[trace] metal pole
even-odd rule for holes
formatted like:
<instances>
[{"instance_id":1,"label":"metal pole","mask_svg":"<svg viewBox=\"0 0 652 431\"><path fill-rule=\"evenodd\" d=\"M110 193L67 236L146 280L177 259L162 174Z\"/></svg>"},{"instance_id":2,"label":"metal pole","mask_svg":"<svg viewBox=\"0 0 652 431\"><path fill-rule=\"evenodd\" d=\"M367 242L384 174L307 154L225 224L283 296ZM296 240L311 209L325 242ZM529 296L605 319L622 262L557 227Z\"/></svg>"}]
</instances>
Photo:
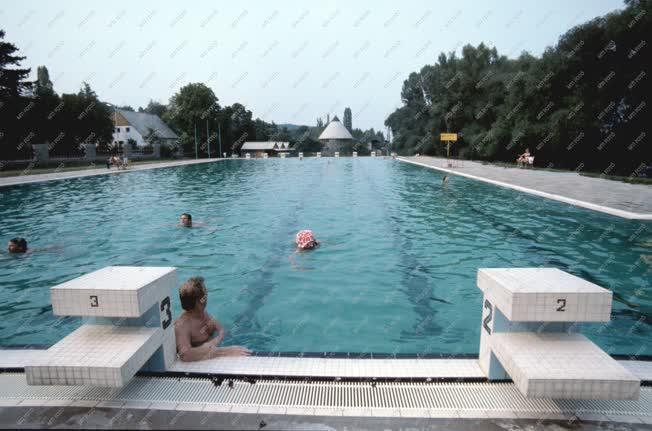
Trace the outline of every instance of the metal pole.
<instances>
[{"instance_id":1,"label":"metal pole","mask_svg":"<svg viewBox=\"0 0 652 431\"><path fill-rule=\"evenodd\" d=\"M196 121L195 123L194 133L195 145L195 151L196 159L198 159L198 155L197 138L197 130Z\"/></svg>"},{"instance_id":2,"label":"metal pole","mask_svg":"<svg viewBox=\"0 0 652 431\"><path fill-rule=\"evenodd\" d=\"M222 151L221 140L221 126L219 122L218 124L218 134L219 152L219 156L222 157L223 157Z\"/></svg>"},{"instance_id":3,"label":"metal pole","mask_svg":"<svg viewBox=\"0 0 652 431\"><path fill-rule=\"evenodd\" d=\"M207 145L208 157L210 160L210 140L209 129L208 118L206 122L207 138Z\"/></svg>"}]
</instances>

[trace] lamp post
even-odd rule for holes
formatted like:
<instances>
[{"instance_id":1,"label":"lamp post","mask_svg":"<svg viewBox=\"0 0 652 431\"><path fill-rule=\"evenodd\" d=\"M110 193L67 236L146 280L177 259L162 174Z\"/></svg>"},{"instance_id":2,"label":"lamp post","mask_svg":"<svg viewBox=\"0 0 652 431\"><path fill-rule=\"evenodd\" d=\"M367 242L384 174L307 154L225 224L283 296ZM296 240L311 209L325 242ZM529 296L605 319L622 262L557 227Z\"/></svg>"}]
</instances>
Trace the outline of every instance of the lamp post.
<instances>
[{"instance_id":1,"label":"lamp post","mask_svg":"<svg viewBox=\"0 0 652 431\"><path fill-rule=\"evenodd\" d=\"M210 160L210 138L209 129L208 118L206 121L207 139L207 145L208 157Z\"/></svg>"},{"instance_id":2,"label":"lamp post","mask_svg":"<svg viewBox=\"0 0 652 431\"><path fill-rule=\"evenodd\" d=\"M198 159L198 152L197 135L197 126L195 121L194 127L194 131L195 149L195 158Z\"/></svg>"},{"instance_id":3,"label":"lamp post","mask_svg":"<svg viewBox=\"0 0 652 431\"><path fill-rule=\"evenodd\" d=\"M219 151L219 155L222 156L223 156L222 152L221 139L221 126L219 122L218 123L218 137Z\"/></svg>"}]
</instances>

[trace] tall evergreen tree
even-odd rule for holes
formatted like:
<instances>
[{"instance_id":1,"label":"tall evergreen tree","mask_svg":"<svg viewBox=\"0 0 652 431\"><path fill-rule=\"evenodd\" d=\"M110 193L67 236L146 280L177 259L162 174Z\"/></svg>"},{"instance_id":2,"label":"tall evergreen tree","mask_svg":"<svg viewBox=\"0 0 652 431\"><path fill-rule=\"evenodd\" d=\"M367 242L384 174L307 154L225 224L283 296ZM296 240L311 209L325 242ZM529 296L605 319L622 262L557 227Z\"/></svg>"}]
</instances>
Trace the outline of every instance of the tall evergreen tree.
<instances>
[{"instance_id":1,"label":"tall evergreen tree","mask_svg":"<svg viewBox=\"0 0 652 431\"><path fill-rule=\"evenodd\" d=\"M30 71L29 67L26 69L17 67L26 57L13 55L19 50L14 44L3 41L5 34L4 30L0 30L0 102L4 102L10 97L17 97L23 95L25 90L31 89L31 83L26 80Z\"/></svg>"},{"instance_id":2,"label":"tall evergreen tree","mask_svg":"<svg viewBox=\"0 0 652 431\"><path fill-rule=\"evenodd\" d=\"M353 128L352 127L352 113L350 108L346 107L344 111L343 121L343 125L347 128L349 132L352 132Z\"/></svg>"},{"instance_id":3,"label":"tall evergreen tree","mask_svg":"<svg viewBox=\"0 0 652 431\"><path fill-rule=\"evenodd\" d=\"M53 84L50 79L48 70L46 66L37 66L37 77L36 86L38 90L44 91L48 91L53 92Z\"/></svg>"}]
</instances>

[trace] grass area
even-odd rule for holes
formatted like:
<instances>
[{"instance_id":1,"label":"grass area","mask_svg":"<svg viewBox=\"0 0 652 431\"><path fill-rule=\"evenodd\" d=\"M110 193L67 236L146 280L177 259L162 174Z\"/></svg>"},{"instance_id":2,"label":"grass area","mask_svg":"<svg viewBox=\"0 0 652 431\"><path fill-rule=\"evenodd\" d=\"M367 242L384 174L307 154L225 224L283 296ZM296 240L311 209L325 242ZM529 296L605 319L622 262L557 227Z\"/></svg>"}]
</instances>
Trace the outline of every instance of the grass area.
<instances>
[{"instance_id":1,"label":"grass area","mask_svg":"<svg viewBox=\"0 0 652 431\"><path fill-rule=\"evenodd\" d=\"M57 166L34 167L30 169L25 168L23 169L0 170L0 177L8 177L26 175L46 174L60 172L68 172L84 170L102 170L107 171L106 165L102 163L96 163L90 164L77 164L73 166L65 166L61 167ZM180 159L158 159L156 160L152 160L130 161L130 165L134 166L167 162ZM116 168L112 166L111 170L116 170Z\"/></svg>"},{"instance_id":2,"label":"grass area","mask_svg":"<svg viewBox=\"0 0 652 431\"><path fill-rule=\"evenodd\" d=\"M608 179L606 180L618 181L633 184L647 184L652 185L652 178L644 177L634 177L611 175L605 175L601 173L587 172L578 172L580 175L590 177ZM484 165L490 165L508 168L519 168L515 163L499 162L498 161L494 162L480 161ZM569 173L574 171L553 168L541 167L530 167L522 169L530 169L542 171L547 171L561 173Z\"/></svg>"}]
</instances>

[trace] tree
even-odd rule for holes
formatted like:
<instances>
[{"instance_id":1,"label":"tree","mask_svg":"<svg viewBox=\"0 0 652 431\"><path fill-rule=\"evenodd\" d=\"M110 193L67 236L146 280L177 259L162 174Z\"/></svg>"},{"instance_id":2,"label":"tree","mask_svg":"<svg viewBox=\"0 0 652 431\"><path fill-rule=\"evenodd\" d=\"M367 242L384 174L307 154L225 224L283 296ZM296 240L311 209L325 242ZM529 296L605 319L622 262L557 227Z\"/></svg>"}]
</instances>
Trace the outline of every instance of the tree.
<instances>
[{"instance_id":1,"label":"tree","mask_svg":"<svg viewBox=\"0 0 652 431\"><path fill-rule=\"evenodd\" d=\"M37 79L36 84L37 90L44 91L54 92L53 88L53 84L50 79L48 69L44 66L38 66L37 69Z\"/></svg>"},{"instance_id":2,"label":"tree","mask_svg":"<svg viewBox=\"0 0 652 431\"><path fill-rule=\"evenodd\" d=\"M0 102L6 103L10 97L18 97L23 95L25 91L31 89L32 84L26 80L31 69L17 68L10 68L10 66L19 66L20 62L24 60L25 57L13 55L19 49L11 43L3 41L5 34L4 30L0 30Z\"/></svg>"},{"instance_id":3,"label":"tree","mask_svg":"<svg viewBox=\"0 0 652 431\"><path fill-rule=\"evenodd\" d=\"M170 125L180 136L180 141L184 151L194 152L195 146L194 142L195 130L197 131L197 139L199 143L206 142L206 126L207 121L211 130L217 130L218 115L220 111L218 100L213 91L203 83L192 83L183 87L174 95L170 99L168 108L163 115L163 121Z\"/></svg>"},{"instance_id":4,"label":"tree","mask_svg":"<svg viewBox=\"0 0 652 431\"><path fill-rule=\"evenodd\" d=\"M539 58L523 52L517 59L509 59L483 44L463 47L461 56L441 54L434 65L426 65L418 72L411 73L404 82L401 93L402 106L389 115L385 122L394 134L393 148L404 154L421 153L435 155L445 155L445 148L438 139L441 132L458 132L458 140L452 148L457 157L512 161L527 147L534 153L537 165L618 173L629 175L644 163L649 163L652 154L645 144L646 128L647 96L652 90L652 82L646 75L645 39L652 29L652 2L640 0L626 1L626 8L592 20L574 27L561 36L556 46L547 48Z\"/></svg>"},{"instance_id":5,"label":"tree","mask_svg":"<svg viewBox=\"0 0 652 431\"><path fill-rule=\"evenodd\" d=\"M52 143L51 153L58 155L66 156L81 155L83 151L83 144L94 144L105 145L111 141L114 127L111 117L111 110L105 103L101 102L88 83L84 82L77 94L63 94L61 98L61 111L57 116L57 122L62 134L62 139Z\"/></svg>"},{"instance_id":6,"label":"tree","mask_svg":"<svg viewBox=\"0 0 652 431\"><path fill-rule=\"evenodd\" d=\"M159 116L162 119L164 115L167 110L167 106L161 103L157 102L153 100L150 100L148 104L144 109L140 108L139 107L139 112L144 112Z\"/></svg>"},{"instance_id":7,"label":"tree","mask_svg":"<svg viewBox=\"0 0 652 431\"><path fill-rule=\"evenodd\" d=\"M351 110L348 106L344 111L343 122L344 125L350 133L353 129L352 128L352 114Z\"/></svg>"},{"instance_id":8,"label":"tree","mask_svg":"<svg viewBox=\"0 0 652 431\"><path fill-rule=\"evenodd\" d=\"M19 50L16 46L9 42L4 41L5 32L0 29L0 158L4 159L23 158L31 158L31 146L35 138L31 125L29 121L34 105L33 101L29 99L29 92L33 85L26 80L31 69L20 68L20 64L25 58L14 54Z\"/></svg>"}]
</instances>

